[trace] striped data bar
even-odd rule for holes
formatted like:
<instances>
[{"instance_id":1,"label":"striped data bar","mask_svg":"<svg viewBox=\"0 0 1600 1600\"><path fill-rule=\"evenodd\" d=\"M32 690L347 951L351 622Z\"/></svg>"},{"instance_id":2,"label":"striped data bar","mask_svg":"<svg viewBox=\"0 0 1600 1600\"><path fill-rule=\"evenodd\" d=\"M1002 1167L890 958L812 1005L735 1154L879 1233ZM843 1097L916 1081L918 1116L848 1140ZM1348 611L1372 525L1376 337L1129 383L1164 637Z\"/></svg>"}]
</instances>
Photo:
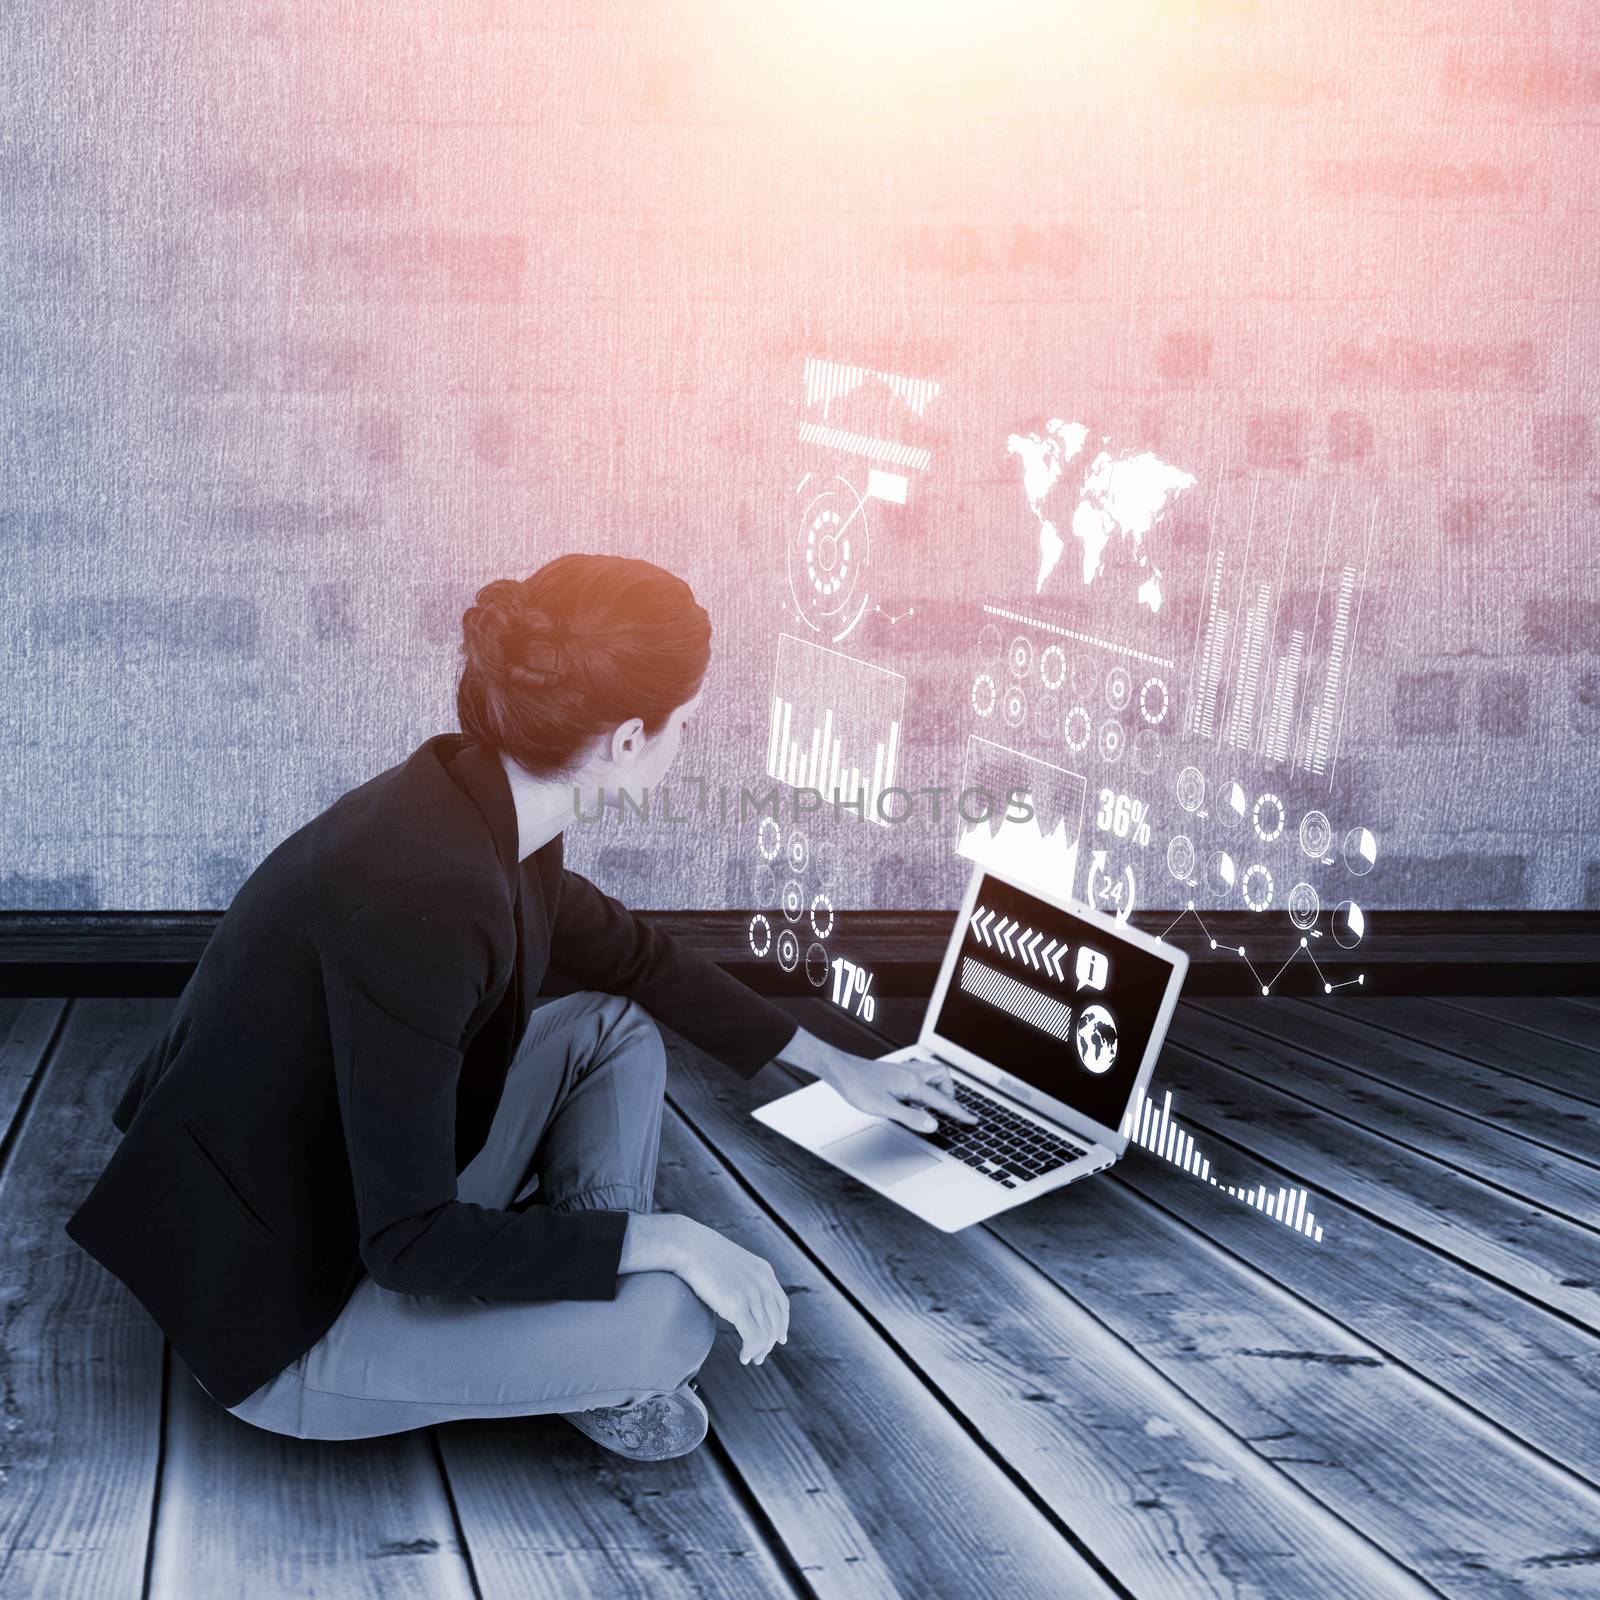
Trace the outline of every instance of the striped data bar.
<instances>
[{"instance_id":1,"label":"striped data bar","mask_svg":"<svg viewBox=\"0 0 1600 1600\"><path fill-rule=\"evenodd\" d=\"M927 449L880 439L817 423L803 422L799 426L799 437L802 442L820 445L898 466L926 472L931 464L931 453Z\"/></svg>"},{"instance_id":2,"label":"striped data bar","mask_svg":"<svg viewBox=\"0 0 1600 1600\"><path fill-rule=\"evenodd\" d=\"M1051 996L1043 994L971 957L963 957L960 984L962 990L997 1008L1017 1017L1032 1026L1064 1041L1072 1039L1072 1008Z\"/></svg>"},{"instance_id":3,"label":"striped data bar","mask_svg":"<svg viewBox=\"0 0 1600 1600\"><path fill-rule=\"evenodd\" d=\"M1308 1191L1299 1187L1278 1187L1274 1194L1267 1186L1246 1187L1222 1184L1212 1174L1209 1159L1200 1155L1190 1134L1171 1118L1171 1091L1166 1091L1159 1109L1138 1089L1119 1127L1123 1136L1158 1157L1179 1166L1189 1174L1319 1243L1324 1231L1307 1208Z\"/></svg>"}]
</instances>

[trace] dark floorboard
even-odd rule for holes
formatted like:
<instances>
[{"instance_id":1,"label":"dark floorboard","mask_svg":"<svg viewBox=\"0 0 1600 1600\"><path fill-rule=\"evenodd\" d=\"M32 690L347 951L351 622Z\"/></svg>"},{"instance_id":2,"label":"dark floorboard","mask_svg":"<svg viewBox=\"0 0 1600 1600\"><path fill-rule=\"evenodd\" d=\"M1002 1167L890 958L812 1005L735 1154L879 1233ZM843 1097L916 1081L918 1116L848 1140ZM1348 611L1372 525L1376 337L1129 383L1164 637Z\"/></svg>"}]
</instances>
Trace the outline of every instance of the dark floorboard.
<instances>
[{"instance_id":1,"label":"dark floorboard","mask_svg":"<svg viewBox=\"0 0 1600 1600\"><path fill-rule=\"evenodd\" d=\"M126 1294L67 1240L60 1225L114 1144L108 1106L168 1000L0 1000L0 1290L6 1414L0 1434L0 1595L34 1597L169 1596L668 1597L1097 1596L1597 1596L1600 1581L1600 1009L1585 1001L1361 1000L1348 1003L1212 1000L1180 1009L1155 1084L1226 1182L1306 1186L1324 1238L1316 1244L1138 1148L1112 1172L952 1237L933 1231L749 1120L748 1110L799 1080L775 1066L747 1084L676 1040L657 1200L694 1214L772 1260L792 1298L791 1336L762 1369L741 1367L726 1331L702 1373L714 1438L691 1458L647 1468L607 1456L556 1419L454 1426L350 1446L300 1443L252 1430L211 1405ZM915 1035L921 1008L884 995L872 1032L822 1000L790 1002L798 1018L868 1054Z\"/></svg>"}]
</instances>

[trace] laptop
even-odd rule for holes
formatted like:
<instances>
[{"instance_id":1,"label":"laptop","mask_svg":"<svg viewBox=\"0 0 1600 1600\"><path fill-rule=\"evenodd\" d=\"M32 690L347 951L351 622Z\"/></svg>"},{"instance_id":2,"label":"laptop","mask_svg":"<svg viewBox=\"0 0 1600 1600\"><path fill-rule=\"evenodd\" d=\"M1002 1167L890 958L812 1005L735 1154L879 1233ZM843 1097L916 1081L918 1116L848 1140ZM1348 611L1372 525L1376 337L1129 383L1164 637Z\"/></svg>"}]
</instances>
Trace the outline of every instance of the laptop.
<instances>
[{"instance_id":1,"label":"laptop","mask_svg":"<svg viewBox=\"0 0 1600 1600\"><path fill-rule=\"evenodd\" d=\"M980 1119L973 1127L947 1117L931 1135L861 1112L820 1080L753 1111L757 1119L943 1231L953 1232L1105 1169L1121 1157L1130 1141L1118 1129L1132 1100L1147 1087L1188 968L1184 952L1091 908L979 865L969 882L916 1044L890 1053L883 1060L933 1059L949 1066L958 1100Z\"/></svg>"}]
</instances>

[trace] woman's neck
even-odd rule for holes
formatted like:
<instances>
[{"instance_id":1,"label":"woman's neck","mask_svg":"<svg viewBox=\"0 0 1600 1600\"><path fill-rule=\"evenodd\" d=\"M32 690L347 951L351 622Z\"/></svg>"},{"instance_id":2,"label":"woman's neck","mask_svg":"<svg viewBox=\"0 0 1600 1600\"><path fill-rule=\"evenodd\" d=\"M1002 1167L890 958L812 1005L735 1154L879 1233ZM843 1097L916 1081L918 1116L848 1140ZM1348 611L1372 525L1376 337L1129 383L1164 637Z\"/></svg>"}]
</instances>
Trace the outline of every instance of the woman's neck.
<instances>
[{"instance_id":1,"label":"woman's neck","mask_svg":"<svg viewBox=\"0 0 1600 1600\"><path fill-rule=\"evenodd\" d=\"M588 805L588 789L581 774L572 778L546 779L533 776L502 752L498 756L510 786L516 815L518 835L517 856L519 863L561 833L575 814L574 790L578 796L576 804Z\"/></svg>"}]
</instances>

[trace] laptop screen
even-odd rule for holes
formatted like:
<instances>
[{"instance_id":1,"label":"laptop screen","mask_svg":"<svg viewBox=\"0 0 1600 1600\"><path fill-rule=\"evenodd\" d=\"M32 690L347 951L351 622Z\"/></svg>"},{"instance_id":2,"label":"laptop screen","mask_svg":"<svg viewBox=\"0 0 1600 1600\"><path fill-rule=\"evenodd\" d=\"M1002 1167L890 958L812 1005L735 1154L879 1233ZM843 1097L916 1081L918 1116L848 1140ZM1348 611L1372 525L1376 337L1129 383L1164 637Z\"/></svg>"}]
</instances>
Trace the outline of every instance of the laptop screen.
<instances>
[{"instance_id":1,"label":"laptop screen","mask_svg":"<svg viewBox=\"0 0 1600 1600\"><path fill-rule=\"evenodd\" d=\"M982 878L935 1029L944 1038L1105 1126L1115 1129L1124 1114L1172 972L1171 964L1051 904L987 875Z\"/></svg>"}]
</instances>

